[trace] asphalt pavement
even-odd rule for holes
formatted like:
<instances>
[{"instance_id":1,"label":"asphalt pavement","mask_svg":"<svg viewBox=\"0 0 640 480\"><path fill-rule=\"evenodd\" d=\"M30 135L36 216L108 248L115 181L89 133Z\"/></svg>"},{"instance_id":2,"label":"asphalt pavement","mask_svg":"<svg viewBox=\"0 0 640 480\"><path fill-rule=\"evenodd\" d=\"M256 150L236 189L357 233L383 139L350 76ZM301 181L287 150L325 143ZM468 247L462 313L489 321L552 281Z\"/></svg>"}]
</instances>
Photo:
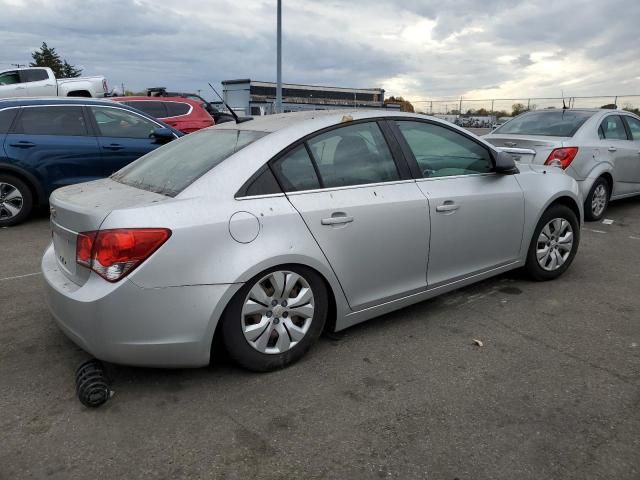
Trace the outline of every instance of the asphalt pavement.
<instances>
[{"instance_id":1,"label":"asphalt pavement","mask_svg":"<svg viewBox=\"0 0 640 480\"><path fill-rule=\"evenodd\" d=\"M339 335L323 338L301 362L287 369L269 374L255 374L240 370L223 357L207 369L161 370L108 366L116 395L96 411L83 407L75 397L73 371L88 356L72 344L53 324L44 302L39 260L50 238L46 217L41 216L21 226L0 230L0 479L197 479L363 479L374 478L471 480L486 479L640 479L640 198L614 203L606 217L614 223L586 223L577 259L565 276L555 282L535 283L516 271L353 327Z\"/></svg>"}]
</instances>

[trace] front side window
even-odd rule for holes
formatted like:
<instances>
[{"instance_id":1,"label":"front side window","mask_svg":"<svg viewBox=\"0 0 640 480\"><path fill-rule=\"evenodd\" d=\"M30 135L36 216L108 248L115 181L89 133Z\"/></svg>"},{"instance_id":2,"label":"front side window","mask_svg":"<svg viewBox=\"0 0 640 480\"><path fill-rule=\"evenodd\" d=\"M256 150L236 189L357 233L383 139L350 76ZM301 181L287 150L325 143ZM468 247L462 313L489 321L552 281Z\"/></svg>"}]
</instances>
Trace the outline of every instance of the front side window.
<instances>
[{"instance_id":1,"label":"front side window","mask_svg":"<svg viewBox=\"0 0 640 480\"><path fill-rule=\"evenodd\" d=\"M42 69L30 69L28 70L24 70L20 71L21 76L23 82L34 82L39 81L48 80L48 74L46 70Z\"/></svg>"},{"instance_id":2,"label":"front side window","mask_svg":"<svg viewBox=\"0 0 640 480\"><path fill-rule=\"evenodd\" d=\"M1 74L0 75L0 86L6 85L10 85L20 83L20 79L19 75L17 71L13 71L11 72L5 72Z\"/></svg>"},{"instance_id":3,"label":"front side window","mask_svg":"<svg viewBox=\"0 0 640 480\"><path fill-rule=\"evenodd\" d=\"M13 129L14 133L37 135L83 136L88 134L83 112L81 106L43 106L41 107L29 107L23 108L22 112Z\"/></svg>"},{"instance_id":4,"label":"front side window","mask_svg":"<svg viewBox=\"0 0 640 480\"><path fill-rule=\"evenodd\" d=\"M96 121L100 136L107 137L134 138L143 139L147 139L151 134L159 125L146 118L129 111L117 108L105 107L89 107Z\"/></svg>"},{"instance_id":5,"label":"front side window","mask_svg":"<svg viewBox=\"0 0 640 480\"><path fill-rule=\"evenodd\" d=\"M425 178L472 174L490 173L493 165L489 151L483 146L457 132L441 126L422 122L406 121L397 121L396 123L409 146Z\"/></svg>"},{"instance_id":6,"label":"front side window","mask_svg":"<svg viewBox=\"0 0 640 480\"><path fill-rule=\"evenodd\" d=\"M227 129L205 129L190 134L163 146L151 152L114 174L111 178L116 181L139 188L171 196L175 196L197 179L235 153L267 134L263 132Z\"/></svg>"},{"instance_id":7,"label":"front side window","mask_svg":"<svg viewBox=\"0 0 640 480\"><path fill-rule=\"evenodd\" d=\"M289 192L316 189L320 188L320 184L311 159L304 145L301 145L283 157L273 163L273 167L277 177L282 185L285 192Z\"/></svg>"},{"instance_id":8,"label":"front side window","mask_svg":"<svg viewBox=\"0 0 640 480\"><path fill-rule=\"evenodd\" d=\"M599 129L599 137L602 139L627 140L627 135L622 119L619 115L610 115L605 118L602 122Z\"/></svg>"},{"instance_id":9,"label":"front side window","mask_svg":"<svg viewBox=\"0 0 640 480\"><path fill-rule=\"evenodd\" d=\"M165 107L165 102L155 101L129 101L123 102L127 105L137 109L155 118L167 118L167 111Z\"/></svg>"},{"instance_id":10,"label":"front side window","mask_svg":"<svg viewBox=\"0 0 640 480\"><path fill-rule=\"evenodd\" d=\"M637 119L633 117L628 116L624 116L632 136L632 139L636 141L640 140L640 120Z\"/></svg>"},{"instance_id":11,"label":"front side window","mask_svg":"<svg viewBox=\"0 0 640 480\"><path fill-rule=\"evenodd\" d=\"M368 122L355 124L334 129L315 137L307 141L317 166L323 186L327 188L393 181L401 179L388 146L381 131L375 122Z\"/></svg>"}]
</instances>

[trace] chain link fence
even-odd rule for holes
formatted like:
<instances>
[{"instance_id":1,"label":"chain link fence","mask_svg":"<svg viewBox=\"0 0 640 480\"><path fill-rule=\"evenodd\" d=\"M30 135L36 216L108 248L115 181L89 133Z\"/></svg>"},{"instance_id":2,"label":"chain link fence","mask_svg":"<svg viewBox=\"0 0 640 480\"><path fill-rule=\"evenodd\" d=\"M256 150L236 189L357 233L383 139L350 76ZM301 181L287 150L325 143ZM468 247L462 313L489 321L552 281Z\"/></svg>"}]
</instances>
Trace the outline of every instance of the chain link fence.
<instances>
[{"instance_id":1,"label":"chain link fence","mask_svg":"<svg viewBox=\"0 0 640 480\"><path fill-rule=\"evenodd\" d=\"M563 108L563 97L530 97L529 98L487 99L443 98L411 101L416 111L427 114L470 115L478 115L509 116L528 110L536 110L548 108ZM586 96L564 97L564 103L567 107L576 108L599 108L605 106L612 109L614 104L618 108L638 111L640 107L640 95L633 95Z\"/></svg>"}]
</instances>

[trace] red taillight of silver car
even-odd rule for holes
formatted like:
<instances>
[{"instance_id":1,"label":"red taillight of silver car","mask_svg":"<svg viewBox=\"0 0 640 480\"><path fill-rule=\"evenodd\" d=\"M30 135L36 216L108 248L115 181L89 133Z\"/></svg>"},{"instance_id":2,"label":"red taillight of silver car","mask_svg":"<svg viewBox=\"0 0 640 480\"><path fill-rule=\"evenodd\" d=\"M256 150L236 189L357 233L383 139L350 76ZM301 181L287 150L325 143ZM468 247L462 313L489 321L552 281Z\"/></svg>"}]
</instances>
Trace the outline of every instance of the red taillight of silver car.
<instances>
[{"instance_id":1,"label":"red taillight of silver car","mask_svg":"<svg viewBox=\"0 0 640 480\"><path fill-rule=\"evenodd\" d=\"M78 233L76 244L76 263L91 269L109 282L116 282L130 273L167 241L171 234L171 230L162 228L142 228L138 229L115 229Z\"/></svg>"},{"instance_id":2,"label":"red taillight of silver car","mask_svg":"<svg viewBox=\"0 0 640 480\"><path fill-rule=\"evenodd\" d=\"M576 156L578 152L578 147L564 147L562 148L557 148L552 151L545 162L545 165L561 167L563 169L567 169Z\"/></svg>"}]
</instances>

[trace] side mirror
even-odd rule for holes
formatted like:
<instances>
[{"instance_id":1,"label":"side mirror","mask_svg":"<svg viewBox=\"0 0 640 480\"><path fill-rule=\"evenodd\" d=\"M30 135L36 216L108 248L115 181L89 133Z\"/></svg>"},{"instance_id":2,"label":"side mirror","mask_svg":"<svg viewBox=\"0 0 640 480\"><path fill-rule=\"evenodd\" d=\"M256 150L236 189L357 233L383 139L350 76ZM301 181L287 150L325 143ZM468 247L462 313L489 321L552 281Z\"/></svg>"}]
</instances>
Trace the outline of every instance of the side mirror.
<instances>
[{"instance_id":1,"label":"side mirror","mask_svg":"<svg viewBox=\"0 0 640 480\"><path fill-rule=\"evenodd\" d=\"M173 132L169 128L162 127L154 129L151 133L149 137L155 139L157 143L168 143L176 138Z\"/></svg>"},{"instance_id":2,"label":"side mirror","mask_svg":"<svg viewBox=\"0 0 640 480\"><path fill-rule=\"evenodd\" d=\"M512 155L508 153L503 151L499 151L495 158L495 163L494 172L501 174L514 174L519 172L514 159Z\"/></svg>"}]
</instances>

